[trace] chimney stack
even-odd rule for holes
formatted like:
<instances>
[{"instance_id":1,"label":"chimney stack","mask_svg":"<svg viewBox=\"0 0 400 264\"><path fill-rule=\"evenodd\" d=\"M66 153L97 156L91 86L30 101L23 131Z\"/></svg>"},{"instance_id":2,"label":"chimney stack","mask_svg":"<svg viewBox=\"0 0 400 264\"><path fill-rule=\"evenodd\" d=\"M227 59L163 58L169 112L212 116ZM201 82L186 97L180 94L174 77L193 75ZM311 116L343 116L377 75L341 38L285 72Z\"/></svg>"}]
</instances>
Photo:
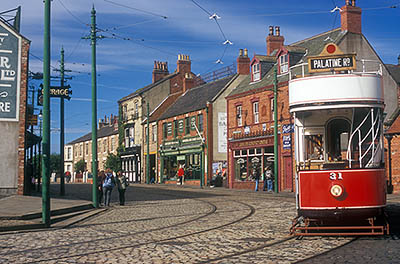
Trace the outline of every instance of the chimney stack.
<instances>
[{"instance_id":1,"label":"chimney stack","mask_svg":"<svg viewBox=\"0 0 400 264\"><path fill-rule=\"evenodd\" d=\"M166 62L154 61L154 66L152 74L152 83L154 83L158 81L163 78L169 74L168 69L168 63Z\"/></svg>"},{"instance_id":2,"label":"chimney stack","mask_svg":"<svg viewBox=\"0 0 400 264\"><path fill-rule=\"evenodd\" d=\"M191 62L189 56L189 55L178 54L177 68L177 72L180 73L184 74L185 77L185 73L191 73Z\"/></svg>"},{"instance_id":3,"label":"chimney stack","mask_svg":"<svg viewBox=\"0 0 400 264\"><path fill-rule=\"evenodd\" d=\"M362 33L361 28L361 12L362 14L361 8L356 6L355 4L355 0L346 0L346 4L342 7L340 12L341 16L341 30L343 31L347 31L353 33L360 34Z\"/></svg>"},{"instance_id":4,"label":"chimney stack","mask_svg":"<svg viewBox=\"0 0 400 264\"><path fill-rule=\"evenodd\" d=\"M237 59L237 73L243 75L248 75L250 72L250 58L248 57L248 53L247 49L240 49L239 51L239 55Z\"/></svg>"},{"instance_id":5,"label":"chimney stack","mask_svg":"<svg viewBox=\"0 0 400 264\"><path fill-rule=\"evenodd\" d=\"M269 34L266 39L267 47L267 55L270 55L273 51L281 48L284 44L284 37L280 35L280 27L278 26L275 27L275 35L274 32L274 28L273 26L269 26Z\"/></svg>"},{"instance_id":6,"label":"chimney stack","mask_svg":"<svg viewBox=\"0 0 400 264\"><path fill-rule=\"evenodd\" d=\"M194 80L191 73L185 73L185 76L183 86L183 91L184 93L188 90L192 88L193 88L194 84Z\"/></svg>"}]
</instances>

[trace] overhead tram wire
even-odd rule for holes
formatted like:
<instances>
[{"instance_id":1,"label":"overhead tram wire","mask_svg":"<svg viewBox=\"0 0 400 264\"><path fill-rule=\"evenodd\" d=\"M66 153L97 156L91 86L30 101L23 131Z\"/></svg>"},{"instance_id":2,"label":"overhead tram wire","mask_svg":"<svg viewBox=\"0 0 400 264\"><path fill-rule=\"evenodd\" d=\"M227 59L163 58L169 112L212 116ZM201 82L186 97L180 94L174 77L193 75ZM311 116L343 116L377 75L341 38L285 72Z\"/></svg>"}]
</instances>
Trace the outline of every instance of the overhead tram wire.
<instances>
[{"instance_id":1,"label":"overhead tram wire","mask_svg":"<svg viewBox=\"0 0 400 264\"><path fill-rule=\"evenodd\" d=\"M85 25L86 26L90 26L88 25L90 24L86 23L78 17L71 12L63 3L62 0L58 0L58 1L61 5L75 20L81 24Z\"/></svg>"},{"instance_id":2,"label":"overhead tram wire","mask_svg":"<svg viewBox=\"0 0 400 264\"><path fill-rule=\"evenodd\" d=\"M132 7L122 4L112 1L108 0L104 0L105 2L118 6L133 10L137 11L151 15L160 17L164 19L167 19L167 16L162 15L158 14L148 11L145 10Z\"/></svg>"}]
</instances>

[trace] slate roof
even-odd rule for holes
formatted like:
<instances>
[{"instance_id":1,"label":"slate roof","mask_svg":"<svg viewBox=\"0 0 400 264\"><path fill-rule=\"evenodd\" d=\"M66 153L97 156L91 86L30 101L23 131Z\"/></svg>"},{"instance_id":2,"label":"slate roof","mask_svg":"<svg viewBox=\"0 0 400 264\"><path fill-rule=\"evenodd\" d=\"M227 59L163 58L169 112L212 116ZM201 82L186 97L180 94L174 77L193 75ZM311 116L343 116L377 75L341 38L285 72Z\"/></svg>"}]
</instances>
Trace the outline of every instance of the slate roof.
<instances>
[{"instance_id":1,"label":"slate roof","mask_svg":"<svg viewBox=\"0 0 400 264\"><path fill-rule=\"evenodd\" d=\"M173 105L172 105L163 113L159 119L160 120L179 115L203 109L206 107L206 103L212 100L221 90L225 88L228 83L235 78L236 78L237 74L212 82L201 85L190 89L180 97L176 101Z\"/></svg>"},{"instance_id":2,"label":"slate roof","mask_svg":"<svg viewBox=\"0 0 400 264\"><path fill-rule=\"evenodd\" d=\"M343 31L339 28L333 30L299 41L289 45L284 46L289 52L291 66L302 63L307 59L303 56L315 56L320 54L327 43L332 42L338 44L343 38L348 33ZM262 89L270 85L272 90L274 71L274 67L271 67L265 74L261 80L256 82L251 82L251 74L246 77L227 97L233 97L240 94L252 91L258 89ZM283 75L278 75L278 83L288 81L288 74ZM301 71L301 67L299 67L295 70L291 72L295 74ZM271 53L271 56L264 56L267 57L276 56L278 50L276 50ZM307 66L304 70L308 71Z\"/></svg>"},{"instance_id":3,"label":"slate roof","mask_svg":"<svg viewBox=\"0 0 400 264\"><path fill-rule=\"evenodd\" d=\"M149 122L153 122L159 119L164 112L183 94L180 92L178 93L172 94L167 97L155 110L150 116L149 121ZM143 123L146 123L147 120L144 120Z\"/></svg>"},{"instance_id":4,"label":"slate roof","mask_svg":"<svg viewBox=\"0 0 400 264\"><path fill-rule=\"evenodd\" d=\"M115 131L114 126L106 126L97 130L97 138L109 137L107 136L109 136L118 134L118 130L116 130ZM92 139L92 134L91 132L89 133L84 135L66 144L69 145L70 145L82 142L89 141Z\"/></svg>"},{"instance_id":5,"label":"slate roof","mask_svg":"<svg viewBox=\"0 0 400 264\"><path fill-rule=\"evenodd\" d=\"M148 85L139 89L132 93L122 98L117 102L120 103L134 97L139 95L145 92L162 83L168 80L169 80L179 74L177 72L173 72L175 73L170 74L156 82Z\"/></svg>"},{"instance_id":6,"label":"slate roof","mask_svg":"<svg viewBox=\"0 0 400 264\"><path fill-rule=\"evenodd\" d=\"M400 65L387 64L385 65L393 78L394 78L398 85L400 85Z\"/></svg>"}]
</instances>

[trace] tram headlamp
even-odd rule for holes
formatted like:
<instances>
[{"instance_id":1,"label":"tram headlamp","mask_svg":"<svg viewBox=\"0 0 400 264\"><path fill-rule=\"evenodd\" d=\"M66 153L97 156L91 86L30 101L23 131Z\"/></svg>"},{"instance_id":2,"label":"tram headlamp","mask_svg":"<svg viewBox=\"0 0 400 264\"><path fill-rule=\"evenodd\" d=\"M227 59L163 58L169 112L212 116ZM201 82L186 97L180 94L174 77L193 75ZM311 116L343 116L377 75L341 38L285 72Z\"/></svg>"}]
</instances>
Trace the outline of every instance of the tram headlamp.
<instances>
[{"instance_id":1,"label":"tram headlamp","mask_svg":"<svg viewBox=\"0 0 400 264\"><path fill-rule=\"evenodd\" d=\"M343 192L343 188L339 185L334 185L332 186L330 191L333 196L335 197L339 197L341 196Z\"/></svg>"}]
</instances>

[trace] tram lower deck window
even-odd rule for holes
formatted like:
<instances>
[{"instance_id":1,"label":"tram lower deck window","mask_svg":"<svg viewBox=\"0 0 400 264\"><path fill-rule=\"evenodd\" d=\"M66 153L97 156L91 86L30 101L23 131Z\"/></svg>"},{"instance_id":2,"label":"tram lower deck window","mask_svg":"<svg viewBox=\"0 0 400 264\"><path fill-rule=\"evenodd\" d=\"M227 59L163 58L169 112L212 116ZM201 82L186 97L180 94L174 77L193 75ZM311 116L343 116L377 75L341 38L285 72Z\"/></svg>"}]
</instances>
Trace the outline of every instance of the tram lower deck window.
<instances>
[{"instance_id":1,"label":"tram lower deck window","mask_svg":"<svg viewBox=\"0 0 400 264\"><path fill-rule=\"evenodd\" d=\"M321 135L306 135L305 138L305 152L306 160L324 160L323 138L323 136Z\"/></svg>"}]
</instances>

